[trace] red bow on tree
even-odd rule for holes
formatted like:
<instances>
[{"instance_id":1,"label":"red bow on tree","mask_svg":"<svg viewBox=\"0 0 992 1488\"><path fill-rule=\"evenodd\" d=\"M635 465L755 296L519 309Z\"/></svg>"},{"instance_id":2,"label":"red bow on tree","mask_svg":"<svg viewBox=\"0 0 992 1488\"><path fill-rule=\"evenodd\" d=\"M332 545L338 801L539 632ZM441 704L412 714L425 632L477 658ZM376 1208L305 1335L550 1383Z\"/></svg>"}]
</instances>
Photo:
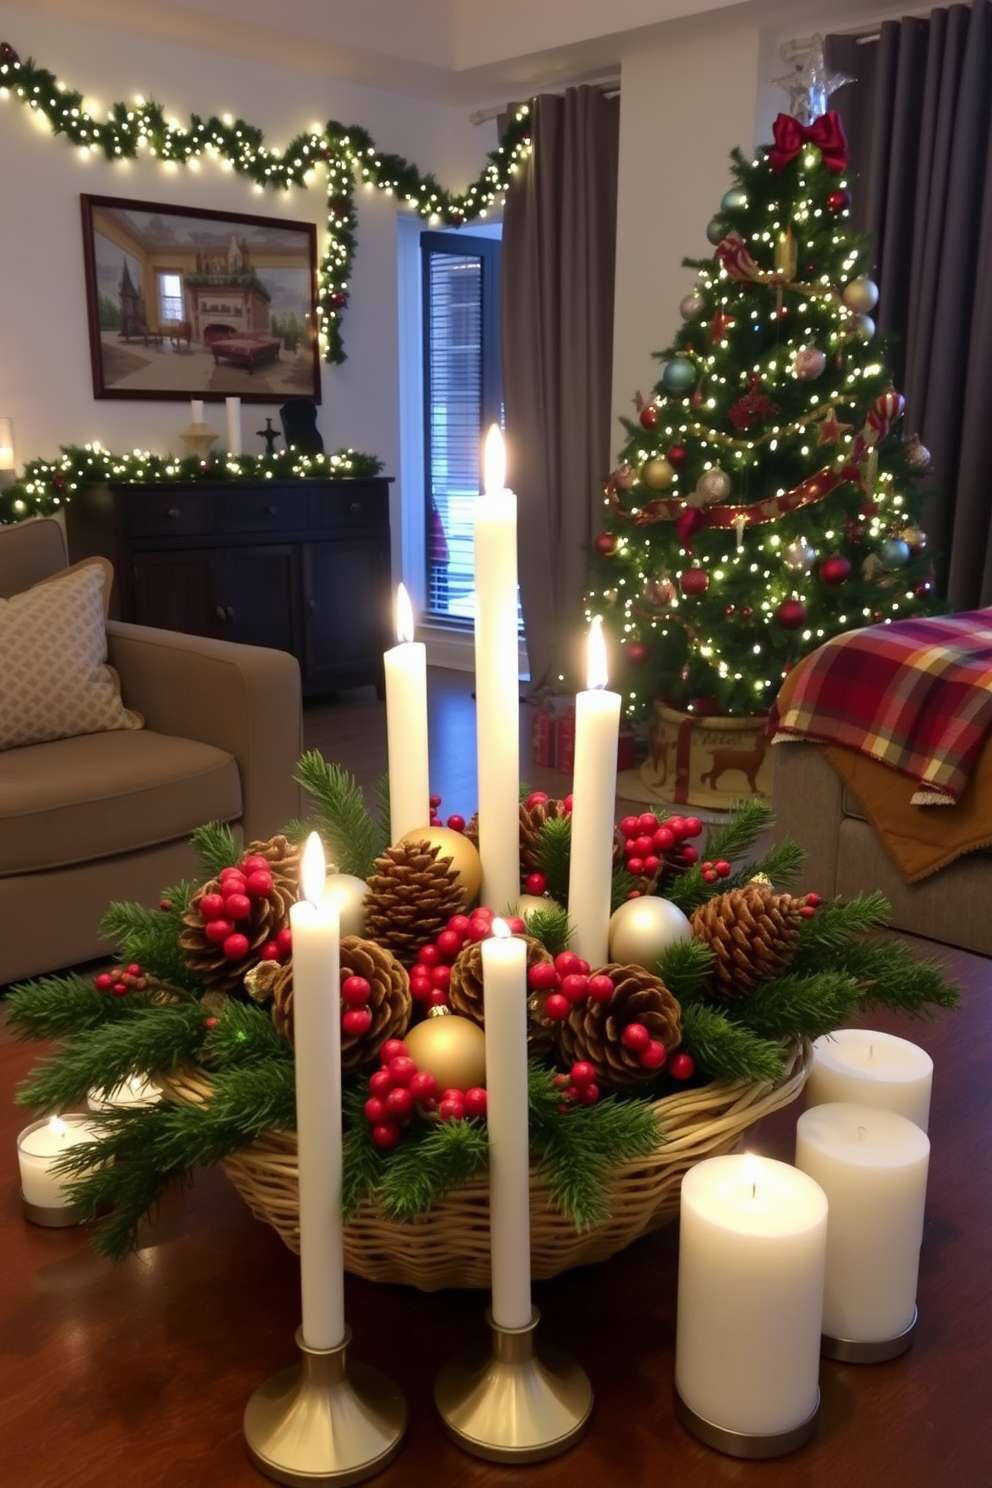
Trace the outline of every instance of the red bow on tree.
<instances>
[{"instance_id":1,"label":"red bow on tree","mask_svg":"<svg viewBox=\"0 0 992 1488\"><path fill-rule=\"evenodd\" d=\"M841 172L848 164L848 148L840 116L835 110L829 110L807 127L791 115L779 114L773 124L774 143L769 153L769 161L773 170L780 171L799 153L805 143L811 143L821 150L826 167L833 172Z\"/></svg>"}]
</instances>

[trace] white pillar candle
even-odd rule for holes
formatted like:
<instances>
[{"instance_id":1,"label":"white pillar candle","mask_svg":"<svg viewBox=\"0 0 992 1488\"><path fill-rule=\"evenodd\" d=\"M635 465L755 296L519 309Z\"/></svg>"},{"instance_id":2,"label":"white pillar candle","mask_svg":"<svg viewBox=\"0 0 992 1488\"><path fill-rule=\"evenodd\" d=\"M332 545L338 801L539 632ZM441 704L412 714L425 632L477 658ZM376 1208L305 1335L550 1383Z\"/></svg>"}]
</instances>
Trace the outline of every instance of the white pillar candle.
<instances>
[{"instance_id":1,"label":"white pillar candle","mask_svg":"<svg viewBox=\"0 0 992 1488\"><path fill-rule=\"evenodd\" d=\"M241 402L239 397L226 397L227 451L235 455L240 455L242 451Z\"/></svg>"},{"instance_id":2,"label":"white pillar candle","mask_svg":"<svg viewBox=\"0 0 992 1488\"><path fill-rule=\"evenodd\" d=\"M479 843L482 872L482 902L497 910L506 910L518 900L520 886L519 847L519 711L517 601L516 496L503 486L506 462L499 428L492 426L485 444L485 493L476 500L474 514L474 548L476 601L475 646Z\"/></svg>"},{"instance_id":3,"label":"white pillar candle","mask_svg":"<svg viewBox=\"0 0 992 1488\"><path fill-rule=\"evenodd\" d=\"M607 962L611 900L618 739L621 698L617 693L606 691L607 671L601 618L595 617L590 628L588 647L588 690L577 694L568 906L572 949L595 967Z\"/></svg>"},{"instance_id":4,"label":"white pillar candle","mask_svg":"<svg viewBox=\"0 0 992 1488\"><path fill-rule=\"evenodd\" d=\"M90 1110L99 1112L124 1107L145 1106L157 1103L161 1098L161 1091L159 1087L150 1082L146 1076L139 1074L134 1074L106 1092L95 1087L88 1092L87 1105Z\"/></svg>"},{"instance_id":5,"label":"white pillar candle","mask_svg":"<svg viewBox=\"0 0 992 1488\"><path fill-rule=\"evenodd\" d=\"M320 839L312 833L305 848L302 869L302 900L290 906L293 961L293 1000L298 1150L302 1329L304 1343L314 1350L340 1346L345 1334L343 1273L341 1065L340 1052L340 936L336 901L324 897L325 867Z\"/></svg>"},{"instance_id":6,"label":"white pillar candle","mask_svg":"<svg viewBox=\"0 0 992 1488\"><path fill-rule=\"evenodd\" d=\"M692 1167L682 1180L675 1377L679 1397L695 1414L724 1430L759 1436L780 1435L798 1428L812 1416L817 1406L822 1301L826 1244L827 1199L814 1180L786 1164L745 1154L710 1158Z\"/></svg>"},{"instance_id":7,"label":"white pillar candle","mask_svg":"<svg viewBox=\"0 0 992 1488\"><path fill-rule=\"evenodd\" d=\"M23 1130L16 1139L22 1194L27 1203L39 1208L68 1208L70 1203L65 1186L66 1180L52 1173L52 1164L72 1147L81 1143L98 1139L100 1131L83 1116L69 1114L39 1120Z\"/></svg>"},{"instance_id":8,"label":"white pillar candle","mask_svg":"<svg viewBox=\"0 0 992 1488\"><path fill-rule=\"evenodd\" d=\"M414 640L413 612L405 586L400 584L397 591L396 612L396 631L399 644L384 653L390 819L390 834L393 844L413 829L428 827L430 811L426 647Z\"/></svg>"},{"instance_id":9,"label":"white pillar candle","mask_svg":"<svg viewBox=\"0 0 992 1488\"><path fill-rule=\"evenodd\" d=\"M878 1342L896 1338L908 1329L914 1317L929 1157L929 1138L913 1120L875 1106L843 1102L820 1104L802 1113L797 1124L796 1165L824 1188L829 1203L823 1332L831 1338L864 1342Z\"/></svg>"},{"instance_id":10,"label":"white pillar candle","mask_svg":"<svg viewBox=\"0 0 992 1488\"><path fill-rule=\"evenodd\" d=\"M511 935L504 921L498 919L493 922L493 935L481 943L484 1003L492 1279L492 1317L498 1327L508 1329L527 1327L531 1320L530 1235L530 1174L528 1100L526 942Z\"/></svg>"},{"instance_id":11,"label":"white pillar candle","mask_svg":"<svg viewBox=\"0 0 992 1488\"><path fill-rule=\"evenodd\" d=\"M933 1062L925 1051L908 1041L890 1034L860 1029L839 1029L816 1040L813 1046L813 1060L805 1091L806 1108L829 1102L855 1102L892 1110L915 1122L922 1130L927 1131L931 1093Z\"/></svg>"},{"instance_id":12,"label":"white pillar candle","mask_svg":"<svg viewBox=\"0 0 992 1488\"><path fill-rule=\"evenodd\" d=\"M191 401L191 421L193 425L204 423L204 401L195 399Z\"/></svg>"}]
</instances>

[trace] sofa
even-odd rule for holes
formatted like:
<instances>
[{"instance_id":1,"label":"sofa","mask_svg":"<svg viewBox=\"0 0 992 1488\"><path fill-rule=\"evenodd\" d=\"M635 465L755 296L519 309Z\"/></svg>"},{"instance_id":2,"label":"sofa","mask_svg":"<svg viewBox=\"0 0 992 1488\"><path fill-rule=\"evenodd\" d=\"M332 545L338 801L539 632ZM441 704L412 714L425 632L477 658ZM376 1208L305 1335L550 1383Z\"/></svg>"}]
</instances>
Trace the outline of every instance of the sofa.
<instances>
[{"instance_id":1,"label":"sofa","mask_svg":"<svg viewBox=\"0 0 992 1488\"><path fill-rule=\"evenodd\" d=\"M189 840L195 828L211 820L228 824L239 843L265 839L301 815L300 791L292 778L302 750L302 706L298 662L284 652L108 620L110 565L100 558L69 566L62 522L52 518L32 518L0 530L0 986L106 957L112 949L98 936L101 917L114 899L156 905L165 888L202 872Z\"/></svg>"}]
</instances>

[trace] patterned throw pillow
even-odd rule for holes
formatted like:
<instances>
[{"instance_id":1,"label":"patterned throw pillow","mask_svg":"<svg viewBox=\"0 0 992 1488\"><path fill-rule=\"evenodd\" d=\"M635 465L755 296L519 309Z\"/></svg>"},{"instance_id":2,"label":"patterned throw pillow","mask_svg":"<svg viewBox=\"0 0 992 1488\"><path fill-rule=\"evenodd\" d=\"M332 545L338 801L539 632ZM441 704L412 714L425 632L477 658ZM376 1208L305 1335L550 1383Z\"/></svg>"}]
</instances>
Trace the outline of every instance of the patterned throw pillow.
<instances>
[{"instance_id":1,"label":"patterned throw pillow","mask_svg":"<svg viewBox=\"0 0 992 1488\"><path fill-rule=\"evenodd\" d=\"M105 586L110 587L104 563L84 562L8 599L0 599L0 749L9 749L56 739L110 730L141 728L141 716L123 707L114 670L108 666L105 627Z\"/></svg>"}]
</instances>

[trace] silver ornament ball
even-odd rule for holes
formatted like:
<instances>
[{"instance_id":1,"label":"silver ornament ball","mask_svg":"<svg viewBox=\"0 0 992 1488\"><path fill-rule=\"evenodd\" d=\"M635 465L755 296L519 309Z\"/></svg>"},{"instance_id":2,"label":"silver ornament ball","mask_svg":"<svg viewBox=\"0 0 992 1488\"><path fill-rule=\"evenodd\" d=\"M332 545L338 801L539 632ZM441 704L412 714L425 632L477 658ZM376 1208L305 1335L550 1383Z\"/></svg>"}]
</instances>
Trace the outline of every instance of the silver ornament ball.
<instances>
[{"instance_id":1,"label":"silver ornament ball","mask_svg":"<svg viewBox=\"0 0 992 1488\"><path fill-rule=\"evenodd\" d=\"M367 882L353 875L336 872L325 877L324 897L325 903L337 903L340 920L340 935L364 937L365 922L364 901L369 887Z\"/></svg>"},{"instance_id":2,"label":"silver ornament ball","mask_svg":"<svg viewBox=\"0 0 992 1488\"><path fill-rule=\"evenodd\" d=\"M850 282L842 291L842 299L849 308L859 313L866 313L872 310L878 302L879 294L878 288L870 278L864 276Z\"/></svg>"},{"instance_id":3,"label":"silver ornament ball","mask_svg":"<svg viewBox=\"0 0 992 1488\"><path fill-rule=\"evenodd\" d=\"M816 551L803 536L791 542L783 549L782 558L784 566L791 572L809 572L816 559Z\"/></svg>"},{"instance_id":4,"label":"silver ornament ball","mask_svg":"<svg viewBox=\"0 0 992 1488\"><path fill-rule=\"evenodd\" d=\"M705 305L704 297L694 289L681 300L679 308L680 314L683 320L690 321L701 315Z\"/></svg>"},{"instance_id":5,"label":"silver ornament ball","mask_svg":"<svg viewBox=\"0 0 992 1488\"><path fill-rule=\"evenodd\" d=\"M612 915L609 924L609 955L612 962L639 965L651 971L664 950L676 941L691 938L691 925L683 911L671 902L655 895L644 895L624 902Z\"/></svg>"}]
</instances>

